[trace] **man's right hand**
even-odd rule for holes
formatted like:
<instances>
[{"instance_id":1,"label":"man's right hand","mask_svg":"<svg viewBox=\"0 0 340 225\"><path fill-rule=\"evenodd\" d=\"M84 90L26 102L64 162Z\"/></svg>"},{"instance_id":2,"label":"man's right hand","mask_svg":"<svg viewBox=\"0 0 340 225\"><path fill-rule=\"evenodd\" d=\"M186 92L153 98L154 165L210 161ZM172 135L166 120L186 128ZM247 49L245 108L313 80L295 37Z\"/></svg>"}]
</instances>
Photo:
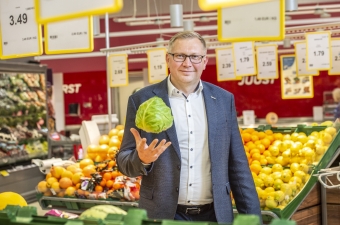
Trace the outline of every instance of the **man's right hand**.
<instances>
[{"instance_id":1,"label":"man's right hand","mask_svg":"<svg viewBox=\"0 0 340 225\"><path fill-rule=\"evenodd\" d=\"M130 129L130 130L134 137L136 142L136 148L138 153L139 159L140 157L141 162L146 164L151 163L157 160L160 155L171 145L171 142L167 142L164 138L160 143L158 139L154 139L150 144L149 147L146 143L147 140L144 138L142 138L137 130L133 128Z\"/></svg>"}]
</instances>

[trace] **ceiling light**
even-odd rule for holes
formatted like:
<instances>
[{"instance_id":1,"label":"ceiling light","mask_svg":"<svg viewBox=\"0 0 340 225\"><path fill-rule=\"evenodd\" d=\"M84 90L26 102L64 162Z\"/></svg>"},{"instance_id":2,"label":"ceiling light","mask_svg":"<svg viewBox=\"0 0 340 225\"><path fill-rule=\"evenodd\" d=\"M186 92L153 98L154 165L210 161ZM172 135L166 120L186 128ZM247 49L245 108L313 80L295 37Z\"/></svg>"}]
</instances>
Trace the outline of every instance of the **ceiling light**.
<instances>
[{"instance_id":1,"label":"ceiling light","mask_svg":"<svg viewBox=\"0 0 340 225\"><path fill-rule=\"evenodd\" d=\"M325 12L324 11L322 8L321 8L317 8L314 10L314 14L316 15L320 15Z\"/></svg>"},{"instance_id":2,"label":"ceiling light","mask_svg":"<svg viewBox=\"0 0 340 225\"><path fill-rule=\"evenodd\" d=\"M183 24L184 31L193 31L194 29L194 25L195 25L193 21L194 20L185 20L184 19Z\"/></svg>"},{"instance_id":3,"label":"ceiling light","mask_svg":"<svg viewBox=\"0 0 340 225\"><path fill-rule=\"evenodd\" d=\"M170 5L170 15L171 27L179 27L183 26L183 6L180 4L174 4Z\"/></svg>"},{"instance_id":4,"label":"ceiling light","mask_svg":"<svg viewBox=\"0 0 340 225\"><path fill-rule=\"evenodd\" d=\"M322 18L327 18L331 17L331 14L327 13L328 12L324 12L319 16Z\"/></svg>"},{"instance_id":5,"label":"ceiling light","mask_svg":"<svg viewBox=\"0 0 340 225\"><path fill-rule=\"evenodd\" d=\"M291 42L289 38L285 38L283 41L283 48L290 48L291 46Z\"/></svg>"}]
</instances>

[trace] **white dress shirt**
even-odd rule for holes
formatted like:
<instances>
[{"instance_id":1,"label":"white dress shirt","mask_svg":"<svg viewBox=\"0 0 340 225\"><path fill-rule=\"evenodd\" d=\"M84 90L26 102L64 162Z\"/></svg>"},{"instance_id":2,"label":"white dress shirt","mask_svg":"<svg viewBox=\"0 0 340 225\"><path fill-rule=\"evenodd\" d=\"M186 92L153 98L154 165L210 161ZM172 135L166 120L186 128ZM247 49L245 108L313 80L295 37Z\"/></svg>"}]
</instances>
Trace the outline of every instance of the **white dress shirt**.
<instances>
[{"instance_id":1,"label":"white dress shirt","mask_svg":"<svg viewBox=\"0 0 340 225\"><path fill-rule=\"evenodd\" d=\"M202 92L203 88L201 81L195 92L186 97L183 93L173 86L170 80L170 74L168 80L168 93L173 116L181 154L181 169L180 178L179 197L178 204L189 205L202 205L211 203L213 200L212 194L211 167L208 143L208 129L205 105Z\"/></svg>"}]
</instances>

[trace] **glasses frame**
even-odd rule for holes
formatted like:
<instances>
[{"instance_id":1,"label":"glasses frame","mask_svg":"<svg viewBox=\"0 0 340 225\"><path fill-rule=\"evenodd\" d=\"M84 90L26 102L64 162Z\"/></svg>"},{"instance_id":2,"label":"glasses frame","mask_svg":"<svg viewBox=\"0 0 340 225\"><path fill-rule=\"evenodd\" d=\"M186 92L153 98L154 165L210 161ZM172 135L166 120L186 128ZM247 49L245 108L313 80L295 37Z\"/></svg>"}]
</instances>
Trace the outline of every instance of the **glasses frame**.
<instances>
[{"instance_id":1,"label":"glasses frame","mask_svg":"<svg viewBox=\"0 0 340 225\"><path fill-rule=\"evenodd\" d=\"M170 52L166 53L172 55L174 61L177 62L184 62L187 58L188 57L191 63L194 64L199 64L201 63L203 59L206 55L188 55L176 53L168 53ZM176 61L174 57L175 54L184 55L185 57L183 61ZM191 57L193 56L200 56L201 58L200 57L200 62L192 62L192 61Z\"/></svg>"}]
</instances>

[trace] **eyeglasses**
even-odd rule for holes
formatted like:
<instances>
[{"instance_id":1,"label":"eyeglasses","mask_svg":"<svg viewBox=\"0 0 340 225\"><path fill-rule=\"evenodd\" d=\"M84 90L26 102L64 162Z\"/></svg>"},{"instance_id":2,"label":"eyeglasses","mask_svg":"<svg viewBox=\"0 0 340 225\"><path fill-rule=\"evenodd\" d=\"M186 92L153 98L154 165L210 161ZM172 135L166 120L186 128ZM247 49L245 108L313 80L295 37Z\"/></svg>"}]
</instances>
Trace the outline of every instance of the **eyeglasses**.
<instances>
[{"instance_id":1,"label":"eyeglasses","mask_svg":"<svg viewBox=\"0 0 340 225\"><path fill-rule=\"evenodd\" d=\"M202 62L203 57L205 57L205 55L189 55L173 53L168 53L168 54L172 55L175 62L184 62L188 56L190 60L192 64L198 64Z\"/></svg>"}]
</instances>

